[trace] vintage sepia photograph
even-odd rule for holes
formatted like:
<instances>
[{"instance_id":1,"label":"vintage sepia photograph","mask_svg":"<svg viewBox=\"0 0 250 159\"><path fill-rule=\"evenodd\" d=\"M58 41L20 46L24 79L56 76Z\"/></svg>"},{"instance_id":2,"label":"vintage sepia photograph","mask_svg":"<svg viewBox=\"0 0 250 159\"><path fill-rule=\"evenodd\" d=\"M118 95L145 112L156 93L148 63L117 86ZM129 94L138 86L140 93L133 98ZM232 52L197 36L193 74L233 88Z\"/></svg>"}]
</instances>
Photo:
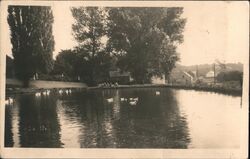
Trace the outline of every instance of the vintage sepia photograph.
<instances>
[{"instance_id":1,"label":"vintage sepia photograph","mask_svg":"<svg viewBox=\"0 0 250 159\"><path fill-rule=\"evenodd\" d=\"M52 157L52 151L58 157L88 157L83 154L93 154L103 150L96 158L106 157L113 158L123 156L111 155L119 151L124 152L128 151L124 157L131 158L137 158L137 152L143 158L168 158L171 150L171 158L187 153L189 158L195 158L196 150L201 157L208 158L222 156L226 158L247 158L248 124L249 40L249 4L245 2L163 2L138 2L112 1L108 2L52 1L26 1L22 2L12 1L1 1L1 104L1 158L26 156L41 157ZM142 156L144 150L148 156ZM44 150L48 150L50 154L46 154ZM66 151L67 156L63 155Z\"/></svg>"}]
</instances>

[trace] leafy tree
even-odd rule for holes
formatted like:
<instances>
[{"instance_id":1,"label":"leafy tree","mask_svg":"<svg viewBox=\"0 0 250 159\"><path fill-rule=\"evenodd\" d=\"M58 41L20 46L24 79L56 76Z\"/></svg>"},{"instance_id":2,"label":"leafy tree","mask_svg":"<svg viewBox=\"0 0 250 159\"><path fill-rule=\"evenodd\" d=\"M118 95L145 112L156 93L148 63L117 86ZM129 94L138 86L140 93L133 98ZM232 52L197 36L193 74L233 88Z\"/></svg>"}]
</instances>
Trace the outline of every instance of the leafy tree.
<instances>
[{"instance_id":1,"label":"leafy tree","mask_svg":"<svg viewBox=\"0 0 250 159\"><path fill-rule=\"evenodd\" d=\"M183 42L183 37L182 32L183 32L186 20L180 17L183 12L183 8L109 8L108 15L108 49L118 56L118 66L123 70L130 72L137 83L146 83L150 82L152 76L157 76L161 77L164 74L168 75L175 66L176 61L180 59L179 58L176 50L178 45Z\"/></svg>"},{"instance_id":2,"label":"leafy tree","mask_svg":"<svg viewBox=\"0 0 250 159\"><path fill-rule=\"evenodd\" d=\"M92 7L82 7L76 8L74 7L71 9L75 22L72 26L74 36L79 45L76 49L76 52L80 55L81 61L81 76L87 84L91 85L95 85L99 82L107 78L108 76L109 67L111 66L111 58L107 52L105 48L103 40L106 34L106 16L104 8Z\"/></svg>"},{"instance_id":3,"label":"leafy tree","mask_svg":"<svg viewBox=\"0 0 250 159\"><path fill-rule=\"evenodd\" d=\"M57 56L54 64L54 68L52 73L55 74L64 74L66 76L71 78L72 79L76 79L78 75L77 69L78 65L77 66L79 59L75 51L70 49L68 50L62 50Z\"/></svg>"},{"instance_id":4,"label":"leafy tree","mask_svg":"<svg viewBox=\"0 0 250 159\"><path fill-rule=\"evenodd\" d=\"M47 73L52 69L53 65L52 53L54 49L54 38L52 34L53 17L51 8L46 6L8 6L8 23L10 28L11 34L12 52L14 59L14 65L16 77L22 81L24 86L27 87L30 79L36 72Z\"/></svg>"}]
</instances>

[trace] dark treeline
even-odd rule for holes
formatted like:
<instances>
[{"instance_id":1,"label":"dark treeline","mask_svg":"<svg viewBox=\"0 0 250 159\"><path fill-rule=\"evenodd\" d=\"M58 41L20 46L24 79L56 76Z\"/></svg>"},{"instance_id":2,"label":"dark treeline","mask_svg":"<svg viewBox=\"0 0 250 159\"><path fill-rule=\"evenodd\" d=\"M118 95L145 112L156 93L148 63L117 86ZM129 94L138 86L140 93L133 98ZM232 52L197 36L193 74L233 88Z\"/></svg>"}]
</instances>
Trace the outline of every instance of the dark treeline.
<instances>
[{"instance_id":1,"label":"dark treeline","mask_svg":"<svg viewBox=\"0 0 250 159\"><path fill-rule=\"evenodd\" d=\"M168 76L179 59L179 55L177 52L177 46L183 42L183 34L186 19L182 18L183 8L124 8L76 7L72 7L71 10L74 21L72 28L73 35L78 44L75 48L61 51L52 64L52 52L54 48L54 44L51 26L53 22L52 10L48 7L38 7L39 10L32 11L33 7L25 6L10 6L8 20L11 31L11 39L13 47L14 64L17 74L17 78L21 79L27 86L29 79L37 73L49 74L49 76L54 75L61 75L70 80L84 82L90 85L95 85L109 80L109 71L118 69L122 71L130 72L135 82L139 84L150 83L153 76L161 77L163 75ZM24 38L27 42L24 44L20 43ZM17 60L21 59L23 66ZM23 23L28 19L29 23Z\"/></svg>"},{"instance_id":2,"label":"dark treeline","mask_svg":"<svg viewBox=\"0 0 250 159\"><path fill-rule=\"evenodd\" d=\"M52 34L52 25L54 20L51 8L46 6L41 7L39 6L8 6L8 22L10 29L11 33L12 53L14 60L14 64L15 76L23 82L24 87L28 87L30 78L37 72L45 73L49 73L53 68L53 61L52 56L54 49L54 38Z\"/></svg>"}]
</instances>

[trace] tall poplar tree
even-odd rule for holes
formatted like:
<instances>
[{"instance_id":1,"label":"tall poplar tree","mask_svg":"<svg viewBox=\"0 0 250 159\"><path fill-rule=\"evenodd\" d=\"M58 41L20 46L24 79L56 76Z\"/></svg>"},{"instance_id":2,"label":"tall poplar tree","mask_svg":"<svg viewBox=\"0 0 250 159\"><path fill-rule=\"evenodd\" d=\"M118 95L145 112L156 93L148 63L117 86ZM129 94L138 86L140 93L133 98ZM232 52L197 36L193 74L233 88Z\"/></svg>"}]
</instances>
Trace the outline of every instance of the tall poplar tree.
<instances>
[{"instance_id":1,"label":"tall poplar tree","mask_svg":"<svg viewBox=\"0 0 250 159\"><path fill-rule=\"evenodd\" d=\"M36 73L47 73L53 68L53 63L52 54L54 50L54 38L52 32L52 25L54 20L52 12L51 7L45 6L8 6L8 22L10 29L11 34L12 52L14 59L14 65L16 77L22 81L25 87L28 87L30 78Z\"/></svg>"}]
</instances>

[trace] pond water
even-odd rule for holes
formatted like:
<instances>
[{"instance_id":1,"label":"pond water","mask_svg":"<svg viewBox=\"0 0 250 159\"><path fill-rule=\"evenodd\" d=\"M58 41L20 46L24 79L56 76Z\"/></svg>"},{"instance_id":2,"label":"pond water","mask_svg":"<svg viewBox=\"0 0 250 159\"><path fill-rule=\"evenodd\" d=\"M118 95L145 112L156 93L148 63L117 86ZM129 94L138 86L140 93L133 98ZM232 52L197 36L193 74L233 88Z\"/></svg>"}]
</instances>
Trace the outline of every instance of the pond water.
<instances>
[{"instance_id":1,"label":"pond water","mask_svg":"<svg viewBox=\"0 0 250 159\"><path fill-rule=\"evenodd\" d=\"M115 89L79 91L72 91L72 93L59 93L55 91L47 95L24 94L12 96L14 103L5 105L5 147L36 147L57 148L61 147L70 148L239 148L240 144L240 119L241 109L240 102L241 98L220 94L188 90L182 90L167 88L140 88L134 89L130 88L128 89Z\"/></svg>"}]
</instances>

